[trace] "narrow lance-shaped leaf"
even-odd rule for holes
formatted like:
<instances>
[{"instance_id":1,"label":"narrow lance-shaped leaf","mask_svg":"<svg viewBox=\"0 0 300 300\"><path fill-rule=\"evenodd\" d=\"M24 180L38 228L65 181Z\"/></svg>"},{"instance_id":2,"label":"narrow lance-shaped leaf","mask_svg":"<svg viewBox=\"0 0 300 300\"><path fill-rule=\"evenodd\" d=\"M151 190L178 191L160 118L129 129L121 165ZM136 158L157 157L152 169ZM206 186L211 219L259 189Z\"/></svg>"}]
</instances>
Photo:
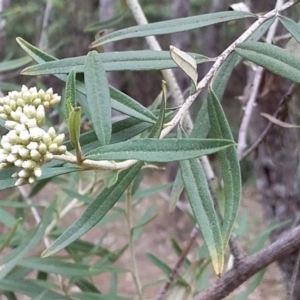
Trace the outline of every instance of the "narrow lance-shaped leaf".
<instances>
[{"instance_id":1,"label":"narrow lance-shaped leaf","mask_svg":"<svg viewBox=\"0 0 300 300\"><path fill-rule=\"evenodd\" d=\"M288 51L276 46L265 43L257 42L246 42L238 45L235 50L238 54L247 59L259 65L273 73L280 76L295 82L300 83L300 57L295 55Z\"/></svg>"},{"instance_id":2,"label":"narrow lance-shaped leaf","mask_svg":"<svg viewBox=\"0 0 300 300\"><path fill-rule=\"evenodd\" d=\"M210 128L210 125L207 110L207 99L205 99L199 111L196 119L194 125L192 132L190 136L192 138L206 138ZM169 204L169 211L171 214L175 210L177 202L184 188L184 186L181 175L180 171L178 171L171 192Z\"/></svg>"},{"instance_id":3,"label":"narrow lance-shaped leaf","mask_svg":"<svg viewBox=\"0 0 300 300\"><path fill-rule=\"evenodd\" d=\"M111 188L105 188L87 208L80 218L67 229L59 238L55 240L53 244L42 253L42 257L46 257L50 256L67 246L74 241L79 238L98 223L114 205L120 198L124 192L130 184L139 171L143 164L143 162L140 162L135 165L127 170L121 172L115 185Z\"/></svg>"},{"instance_id":4,"label":"narrow lance-shaped leaf","mask_svg":"<svg viewBox=\"0 0 300 300\"><path fill-rule=\"evenodd\" d=\"M287 17L281 15L280 14L279 19L282 24L286 29L295 39L300 45L300 24Z\"/></svg>"},{"instance_id":5,"label":"narrow lance-shaped leaf","mask_svg":"<svg viewBox=\"0 0 300 300\"><path fill-rule=\"evenodd\" d=\"M193 83L196 88L197 84L198 74L197 69L197 64L194 58L189 55L185 52L184 52L173 46L170 46L170 54L175 63L189 76Z\"/></svg>"},{"instance_id":6,"label":"narrow lance-shaped leaf","mask_svg":"<svg viewBox=\"0 0 300 300\"><path fill-rule=\"evenodd\" d=\"M209 251L214 269L217 275L220 276L224 266L224 253L223 240L220 226L216 211L215 212L214 204L209 189L204 171L199 160L197 159L191 159L189 160L184 160L179 162L180 170L184 184L194 216L203 236L205 242ZM178 130L178 136L180 139L183 135L186 137L185 133ZM186 141L189 139L183 139Z\"/></svg>"},{"instance_id":7,"label":"narrow lance-shaped leaf","mask_svg":"<svg viewBox=\"0 0 300 300\"><path fill-rule=\"evenodd\" d=\"M75 150L77 159L77 162L80 163L82 162L82 152L80 144L80 137L81 117L81 108L79 107L74 107L71 111L69 115L68 125L70 141Z\"/></svg>"},{"instance_id":8,"label":"narrow lance-shaped leaf","mask_svg":"<svg viewBox=\"0 0 300 300\"><path fill-rule=\"evenodd\" d=\"M117 31L106 35L98 39L91 44L90 47L96 47L102 45L106 43L130 38L141 37L166 34L178 32L186 31L228 21L238 19L250 17L256 17L252 14L242 12L228 11L226 12L221 12L201 15L159 22L142 25L135 26Z\"/></svg>"},{"instance_id":9,"label":"narrow lance-shaped leaf","mask_svg":"<svg viewBox=\"0 0 300 300\"><path fill-rule=\"evenodd\" d=\"M176 63L172 60L168 51L138 50L133 51L129 51L97 53L103 64L105 71L115 71L126 70L135 71L158 70L173 68L177 68ZM84 65L86 56L80 56L78 57L74 57L51 61L37 65L28 67L22 71L22 74L35 76L38 75L61 74L68 74L73 68L76 73L84 73ZM187 54L194 58L197 64L199 64L213 60L200 54L194 53L189 53Z\"/></svg>"},{"instance_id":10,"label":"narrow lance-shaped leaf","mask_svg":"<svg viewBox=\"0 0 300 300\"><path fill-rule=\"evenodd\" d=\"M210 154L214 153L233 145L233 141L222 139L190 139L186 140L178 139L154 139L149 138L145 139L136 139L101 147L86 154L85 158L96 160L119 160L134 159L152 162L168 162L188 159Z\"/></svg>"},{"instance_id":11,"label":"narrow lance-shaped leaf","mask_svg":"<svg viewBox=\"0 0 300 300\"><path fill-rule=\"evenodd\" d=\"M76 107L76 74L73 68L67 78L66 82L65 93L65 100L64 98L65 104L65 113L66 121L67 119L68 121L71 110Z\"/></svg>"},{"instance_id":12,"label":"narrow lance-shaped leaf","mask_svg":"<svg viewBox=\"0 0 300 300\"><path fill-rule=\"evenodd\" d=\"M240 168L236 150L234 145L226 149L218 152L218 156L220 161L223 181L224 183L224 191L225 201L224 205L225 209L223 219L222 232L224 244L224 249L226 247L231 234L239 206L241 195L241 179ZM221 105L214 92L210 89L208 96L208 110L213 137L231 139L233 142L233 137L227 120Z\"/></svg>"},{"instance_id":13,"label":"narrow lance-shaped leaf","mask_svg":"<svg viewBox=\"0 0 300 300\"><path fill-rule=\"evenodd\" d=\"M15 223L5 239L0 247L0 253L8 246L15 234L17 230L18 226L22 220L22 218L19 218Z\"/></svg>"},{"instance_id":14,"label":"narrow lance-shaped leaf","mask_svg":"<svg viewBox=\"0 0 300 300\"><path fill-rule=\"evenodd\" d=\"M161 132L163 127L165 116L166 107L167 97L166 82L164 81L162 81L162 100L158 118L149 135L150 138L159 138Z\"/></svg>"},{"instance_id":15,"label":"narrow lance-shaped leaf","mask_svg":"<svg viewBox=\"0 0 300 300\"><path fill-rule=\"evenodd\" d=\"M102 62L96 51L93 51L88 54L86 58L85 69L84 73L87 98L89 108L91 116L91 120L93 124L95 132L99 141L101 145L106 145L110 143L112 126L111 123L111 104L109 91L108 84L105 71L104 71Z\"/></svg>"}]
</instances>

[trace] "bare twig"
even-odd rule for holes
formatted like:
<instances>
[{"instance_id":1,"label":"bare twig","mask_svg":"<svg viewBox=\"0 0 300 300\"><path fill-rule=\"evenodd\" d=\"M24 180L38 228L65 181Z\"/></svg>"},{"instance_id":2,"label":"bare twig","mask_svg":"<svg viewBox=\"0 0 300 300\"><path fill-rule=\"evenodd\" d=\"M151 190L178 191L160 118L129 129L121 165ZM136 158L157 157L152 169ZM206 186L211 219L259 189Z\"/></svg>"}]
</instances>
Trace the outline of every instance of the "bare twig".
<instances>
[{"instance_id":1,"label":"bare twig","mask_svg":"<svg viewBox=\"0 0 300 300\"><path fill-rule=\"evenodd\" d=\"M263 141L273 126L274 125L273 123L269 121L268 124L262 133L260 137L256 140L254 144L244 152L240 158L240 160L243 160L244 159L258 147ZM283 97L278 105L278 107L273 115L274 118L277 118L280 114L281 111L283 107L287 105L287 104L291 99L295 90L296 86L297 85L293 83L290 87L286 94Z\"/></svg>"},{"instance_id":2,"label":"bare twig","mask_svg":"<svg viewBox=\"0 0 300 300\"><path fill-rule=\"evenodd\" d=\"M243 152L246 147L246 141L247 133L253 109L259 90L261 83L262 77L264 70L262 67L257 67L254 76L253 83L251 89L250 96L245 109L239 132L238 140L237 153L239 158L242 158ZM276 33L277 27L279 21L277 17L276 19L269 29L266 39L266 43L271 43ZM275 10L275 15L277 10L282 7L284 0L277 0Z\"/></svg>"},{"instance_id":3,"label":"bare twig","mask_svg":"<svg viewBox=\"0 0 300 300\"><path fill-rule=\"evenodd\" d=\"M194 300L220 300L224 298L249 278L272 263L288 255L296 250L300 247L300 226L298 226L288 233L284 233L279 239L268 247L251 256L245 257L238 263L236 267L227 272L219 279L205 290L194 297Z\"/></svg>"},{"instance_id":4,"label":"bare twig","mask_svg":"<svg viewBox=\"0 0 300 300\"><path fill-rule=\"evenodd\" d=\"M52 7L52 0L47 0L43 16L42 24L41 29L40 36L38 44L39 49L40 48L47 48L48 45L47 40L47 30L49 22L50 15Z\"/></svg>"},{"instance_id":5,"label":"bare twig","mask_svg":"<svg viewBox=\"0 0 300 300\"><path fill-rule=\"evenodd\" d=\"M172 284L173 284L177 277L181 266L189 252L198 234L199 230L198 226L195 226L192 231L190 235L189 239L186 244L173 269L172 270L171 274L169 275L169 279L167 283L164 286L156 298L156 300L161 300L165 299L165 297Z\"/></svg>"}]
</instances>

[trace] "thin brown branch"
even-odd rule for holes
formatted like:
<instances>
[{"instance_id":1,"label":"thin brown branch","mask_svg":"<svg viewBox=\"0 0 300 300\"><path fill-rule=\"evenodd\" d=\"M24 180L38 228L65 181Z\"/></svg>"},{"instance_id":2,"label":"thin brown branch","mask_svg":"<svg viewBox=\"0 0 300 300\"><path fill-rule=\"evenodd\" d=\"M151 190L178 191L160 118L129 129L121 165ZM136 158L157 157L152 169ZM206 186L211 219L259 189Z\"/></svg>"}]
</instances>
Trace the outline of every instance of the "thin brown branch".
<instances>
[{"instance_id":1,"label":"thin brown branch","mask_svg":"<svg viewBox=\"0 0 300 300\"><path fill-rule=\"evenodd\" d=\"M266 248L251 256L243 258L236 266L236 267L230 270L223 276L205 290L194 297L194 300L220 300L224 298L252 276L272 263L292 253L300 247L300 226L298 226L288 233L284 233L279 239Z\"/></svg>"},{"instance_id":2,"label":"thin brown branch","mask_svg":"<svg viewBox=\"0 0 300 300\"><path fill-rule=\"evenodd\" d=\"M259 138L257 140L254 144L243 153L240 159L241 160L245 159L245 158L253 152L263 141L273 126L274 125L273 123L269 121L268 125L266 127ZM290 87L286 94L284 95L279 104L278 107L273 115L273 117L277 118L280 115L282 108L286 106L291 99L295 90L296 86L296 85L294 82Z\"/></svg>"},{"instance_id":3,"label":"thin brown branch","mask_svg":"<svg viewBox=\"0 0 300 300\"><path fill-rule=\"evenodd\" d=\"M193 244L197 236L199 231L198 226L195 226L192 231L190 235L189 239L186 244L184 249L183 250L174 267L169 277L169 280L162 289L156 298L156 300L161 300L165 299L165 297L172 284L174 283L178 275L180 268L186 257L190 251Z\"/></svg>"},{"instance_id":4,"label":"thin brown branch","mask_svg":"<svg viewBox=\"0 0 300 300\"><path fill-rule=\"evenodd\" d=\"M296 297L295 292L296 287L297 283L297 279L299 274L300 260L300 249L299 247L298 254L296 264L295 264L291 281L291 289L289 297L289 300L296 299L293 297Z\"/></svg>"}]
</instances>

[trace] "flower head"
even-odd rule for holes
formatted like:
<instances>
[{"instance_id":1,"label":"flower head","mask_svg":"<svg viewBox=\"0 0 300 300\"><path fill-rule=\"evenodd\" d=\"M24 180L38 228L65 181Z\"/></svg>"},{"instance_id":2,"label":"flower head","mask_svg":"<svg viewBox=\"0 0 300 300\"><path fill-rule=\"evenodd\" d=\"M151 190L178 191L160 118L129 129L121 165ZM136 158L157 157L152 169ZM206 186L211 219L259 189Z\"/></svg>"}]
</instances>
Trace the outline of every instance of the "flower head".
<instances>
[{"instance_id":1,"label":"flower head","mask_svg":"<svg viewBox=\"0 0 300 300\"><path fill-rule=\"evenodd\" d=\"M37 91L36 87L28 89L24 84L20 92L14 91L9 93L7 96L0 98L0 117L5 120L5 126L11 130L1 138L0 145L0 170L17 167L22 169L11 176L16 179L15 185L29 183L33 183L36 179L42 175L41 165L52 160L54 154L65 154L66 148L63 144L64 134L57 134L53 126L46 131L40 127L45 124L45 109L59 103L61 97L53 93L52 88L46 91L42 90Z\"/></svg>"}]
</instances>

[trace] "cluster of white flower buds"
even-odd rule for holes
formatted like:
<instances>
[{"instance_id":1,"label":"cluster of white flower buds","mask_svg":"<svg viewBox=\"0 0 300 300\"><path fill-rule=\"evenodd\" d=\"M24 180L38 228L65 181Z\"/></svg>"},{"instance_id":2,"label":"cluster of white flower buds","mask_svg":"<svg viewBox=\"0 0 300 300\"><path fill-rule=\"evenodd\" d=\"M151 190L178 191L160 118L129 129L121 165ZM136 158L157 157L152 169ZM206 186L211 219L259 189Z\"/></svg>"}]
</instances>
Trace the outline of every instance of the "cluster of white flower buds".
<instances>
[{"instance_id":1,"label":"cluster of white flower buds","mask_svg":"<svg viewBox=\"0 0 300 300\"><path fill-rule=\"evenodd\" d=\"M54 154L64 154L67 148L62 144L64 139L64 134L58 134L52 126L46 131L40 127L45 124L45 109L51 107L60 102L61 97L53 93L52 88L46 91L42 90L37 91L36 87L28 89L26 86L22 86L21 92L13 91L6 96L0 99L0 117L5 120L5 126L9 128L9 132L3 136L0 142L0 170L8 169L14 167L18 167L22 169L11 176L16 179L15 186L35 182L37 178L42 176L41 165L52 160Z\"/></svg>"}]
</instances>

